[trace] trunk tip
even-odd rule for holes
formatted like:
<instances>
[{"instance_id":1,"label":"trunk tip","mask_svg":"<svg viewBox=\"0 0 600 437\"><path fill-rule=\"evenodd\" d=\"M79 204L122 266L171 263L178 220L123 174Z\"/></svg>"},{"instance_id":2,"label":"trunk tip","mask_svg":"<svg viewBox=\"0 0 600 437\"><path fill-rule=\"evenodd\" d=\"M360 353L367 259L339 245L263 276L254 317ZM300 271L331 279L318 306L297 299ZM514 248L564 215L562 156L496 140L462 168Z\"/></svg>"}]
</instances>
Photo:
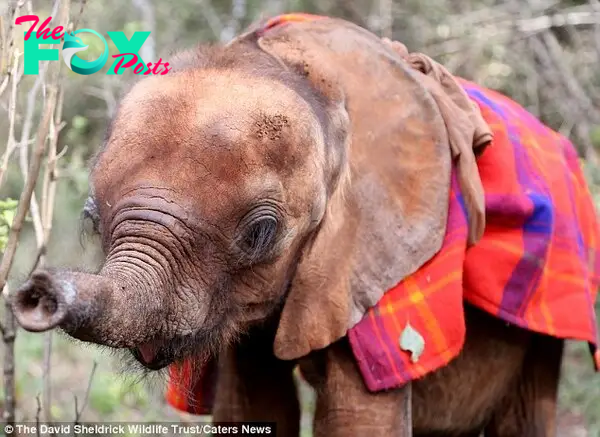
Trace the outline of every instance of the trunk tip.
<instances>
[{"instance_id":1,"label":"trunk tip","mask_svg":"<svg viewBox=\"0 0 600 437\"><path fill-rule=\"evenodd\" d=\"M72 290L64 290L48 272L44 271L39 271L33 273L29 280L13 293L11 299L11 304L13 312L20 326L26 330L32 332L42 332L52 329L61 323L65 318L67 314L67 305L65 293Z\"/></svg>"}]
</instances>

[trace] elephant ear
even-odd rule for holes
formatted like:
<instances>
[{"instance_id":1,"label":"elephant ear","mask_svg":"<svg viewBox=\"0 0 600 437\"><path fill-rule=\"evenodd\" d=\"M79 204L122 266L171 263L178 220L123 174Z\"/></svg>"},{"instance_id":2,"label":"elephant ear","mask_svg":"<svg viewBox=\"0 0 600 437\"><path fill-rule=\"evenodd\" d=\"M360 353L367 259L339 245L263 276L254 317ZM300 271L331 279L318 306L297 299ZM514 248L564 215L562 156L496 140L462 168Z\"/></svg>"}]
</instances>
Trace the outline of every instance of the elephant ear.
<instances>
[{"instance_id":1,"label":"elephant ear","mask_svg":"<svg viewBox=\"0 0 600 437\"><path fill-rule=\"evenodd\" d=\"M420 76L389 47L373 34L353 24L338 19L323 19L312 22L295 23L273 29L258 39L259 46L276 58L287 68L297 70L327 102L328 116L322 122L324 132L329 194L326 212L320 225L304 249L283 308L273 351L280 359L295 359L327 346L345 335L386 292L420 267L439 251L445 234L451 174L451 150L448 130L435 98ZM482 186L478 174L473 174L473 187ZM478 211L468 212L481 218L483 208L480 202Z\"/></svg>"}]
</instances>

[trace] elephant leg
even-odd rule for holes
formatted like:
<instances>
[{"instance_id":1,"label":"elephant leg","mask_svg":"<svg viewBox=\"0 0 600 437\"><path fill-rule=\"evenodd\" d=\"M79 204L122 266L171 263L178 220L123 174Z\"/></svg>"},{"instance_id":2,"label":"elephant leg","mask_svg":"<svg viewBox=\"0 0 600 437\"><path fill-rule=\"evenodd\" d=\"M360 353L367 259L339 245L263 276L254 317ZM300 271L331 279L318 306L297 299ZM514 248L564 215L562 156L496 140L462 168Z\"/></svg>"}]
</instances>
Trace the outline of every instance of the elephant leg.
<instances>
[{"instance_id":1,"label":"elephant leg","mask_svg":"<svg viewBox=\"0 0 600 437\"><path fill-rule=\"evenodd\" d=\"M558 389L564 344L563 340L541 335L536 335L527 353L521 374L511 390L494 413L491 421L485 431L485 437L556 437L556 417Z\"/></svg>"},{"instance_id":2,"label":"elephant leg","mask_svg":"<svg viewBox=\"0 0 600 437\"><path fill-rule=\"evenodd\" d=\"M213 413L213 422L241 422L245 421L276 422L278 437L298 437L300 426L300 406L293 374L295 363L278 360L273 354L273 336L262 333L253 333L239 344L231 347L220 357L218 378Z\"/></svg>"},{"instance_id":3,"label":"elephant leg","mask_svg":"<svg viewBox=\"0 0 600 437\"><path fill-rule=\"evenodd\" d=\"M358 437L367 436L390 437L410 437L413 433L402 433L403 425L410 424L410 404L410 385L398 390L374 394L367 390L357 367L347 340L344 338L325 349L314 353L300 362L300 369L306 380L315 388L317 395L314 422L314 437Z\"/></svg>"},{"instance_id":4,"label":"elephant leg","mask_svg":"<svg viewBox=\"0 0 600 437\"><path fill-rule=\"evenodd\" d=\"M413 421L416 437L457 437L478 436L490 420L493 413L519 378L534 335L498 319L479 309L465 303L466 339L460 354L447 365L413 382Z\"/></svg>"},{"instance_id":5,"label":"elephant leg","mask_svg":"<svg viewBox=\"0 0 600 437\"><path fill-rule=\"evenodd\" d=\"M456 433L450 434L441 434L437 433L431 434L415 434L415 437L445 437L449 436L456 437L481 437L485 435L480 431L476 431L478 432L471 432L455 434Z\"/></svg>"}]
</instances>

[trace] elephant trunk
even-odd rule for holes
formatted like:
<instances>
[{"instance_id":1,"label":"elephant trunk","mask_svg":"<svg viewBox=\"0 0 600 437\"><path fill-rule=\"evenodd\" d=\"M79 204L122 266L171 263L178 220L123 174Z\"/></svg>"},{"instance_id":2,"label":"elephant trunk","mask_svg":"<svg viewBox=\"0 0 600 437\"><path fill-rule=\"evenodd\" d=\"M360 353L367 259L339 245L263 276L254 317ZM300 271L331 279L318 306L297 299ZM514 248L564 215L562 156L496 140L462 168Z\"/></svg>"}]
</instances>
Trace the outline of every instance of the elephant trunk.
<instances>
[{"instance_id":1,"label":"elephant trunk","mask_svg":"<svg viewBox=\"0 0 600 437\"><path fill-rule=\"evenodd\" d=\"M98 274L63 271L50 272L42 270L34 272L26 283L16 290L11 297L12 308L18 322L26 330L36 332L47 331L58 326L70 335L81 340L113 347L134 347L151 339L157 334L156 330L161 324L155 321L162 319L165 306L161 300L164 294L159 292L147 281L141 282L142 275L113 268L107 266Z\"/></svg>"}]
</instances>

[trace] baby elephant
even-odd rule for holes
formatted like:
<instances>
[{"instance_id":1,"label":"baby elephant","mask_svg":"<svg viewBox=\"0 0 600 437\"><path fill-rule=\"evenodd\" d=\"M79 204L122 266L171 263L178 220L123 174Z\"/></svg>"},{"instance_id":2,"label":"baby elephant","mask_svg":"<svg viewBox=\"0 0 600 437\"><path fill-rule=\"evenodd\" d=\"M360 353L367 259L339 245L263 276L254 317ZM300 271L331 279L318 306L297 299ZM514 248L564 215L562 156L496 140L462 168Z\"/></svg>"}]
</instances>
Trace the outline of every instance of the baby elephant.
<instances>
[{"instance_id":1,"label":"baby elephant","mask_svg":"<svg viewBox=\"0 0 600 437\"><path fill-rule=\"evenodd\" d=\"M38 271L11 297L19 325L33 332L59 327L76 339L127 350L148 370L169 369L185 400L169 400L187 411L211 412L215 421L275 421L279 437L298 437L301 412L293 376L296 367L317 392L314 435L321 437L462 436L555 437L556 400L564 338L579 338L595 347L596 333L593 305L598 274L593 260L599 235L595 214L572 145L504 97L453 76L426 56L407 53L401 44L387 42L345 20L301 15L277 16L222 46L203 46L172 58L169 75L143 77L124 96L90 171L91 195L85 210L98 231L107 260L98 274L64 271ZM208 377L216 381L214 401L204 398L206 409L194 408L192 399L213 390ZM193 370L181 379L181 365Z\"/></svg>"}]
</instances>

